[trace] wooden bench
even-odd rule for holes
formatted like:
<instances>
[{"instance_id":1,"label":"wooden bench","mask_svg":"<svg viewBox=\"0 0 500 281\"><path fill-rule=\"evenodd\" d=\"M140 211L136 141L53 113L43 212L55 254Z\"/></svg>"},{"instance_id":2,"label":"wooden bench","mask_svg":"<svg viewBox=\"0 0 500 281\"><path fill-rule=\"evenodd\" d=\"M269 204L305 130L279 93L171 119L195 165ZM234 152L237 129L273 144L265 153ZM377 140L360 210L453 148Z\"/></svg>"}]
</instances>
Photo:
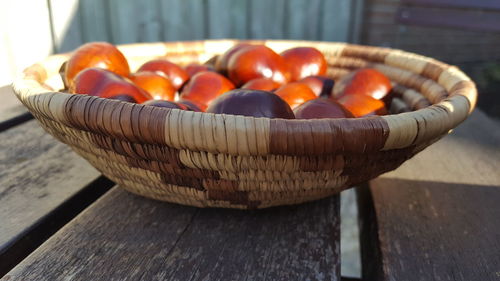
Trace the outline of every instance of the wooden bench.
<instances>
[{"instance_id":1,"label":"wooden bench","mask_svg":"<svg viewBox=\"0 0 500 281\"><path fill-rule=\"evenodd\" d=\"M48 135L32 120L11 121L26 112L21 109L10 116L0 116L0 274L1 280L216 280L340 280L340 239L339 196L297 206L280 207L258 211L199 209L154 201L133 195L113 185L68 148ZM358 189L358 204L360 215L363 280L500 280L500 204L500 125L477 110L472 116L454 132L407 162L397 170L381 177ZM12 108L20 105L14 100L7 107ZM7 100L3 92L0 99Z\"/></svg>"}]
</instances>

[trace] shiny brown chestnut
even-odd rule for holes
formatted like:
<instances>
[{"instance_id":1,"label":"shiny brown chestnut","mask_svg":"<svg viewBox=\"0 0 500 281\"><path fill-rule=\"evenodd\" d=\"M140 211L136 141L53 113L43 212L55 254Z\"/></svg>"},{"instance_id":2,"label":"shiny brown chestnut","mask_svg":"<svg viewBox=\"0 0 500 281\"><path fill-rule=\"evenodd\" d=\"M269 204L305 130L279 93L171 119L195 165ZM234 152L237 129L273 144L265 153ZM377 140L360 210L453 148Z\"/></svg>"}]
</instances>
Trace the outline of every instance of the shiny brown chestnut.
<instances>
[{"instance_id":1,"label":"shiny brown chestnut","mask_svg":"<svg viewBox=\"0 0 500 281\"><path fill-rule=\"evenodd\" d=\"M214 68L211 67L207 65L204 65L196 63L190 63L192 64L188 64L185 68L184 66L185 71L189 74L188 75L191 77L200 72L207 71L215 71Z\"/></svg>"},{"instance_id":2,"label":"shiny brown chestnut","mask_svg":"<svg viewBox=\"0 0 500 281\"><path fill-rule=\"evenodd\" d=\"M387 110L384 103L380 100L374 98L368 95L358 94L349 94L351 95L346 95L337 100L342 105L356 117L360 117L376 115L383 115L387 114Z\"/></svg>"},{"instance_id":3,"label":"shiny brown chestnut","mask_svg":"<svg viewBox=\"0 0 500 281\"><path fill-rule=\"evenodd\" d=\"M176 64L164 59L157 59L153 60L147 62L140 67L137 72L150 71L166 76L172 83L178 91L190 77L188 73L181 67Z\"/></svg>"},{"instance_id":4,"label":"shiny brown chestnut","mask_svg":"<svg viewBox=\"0 0 500 281\"><path fill-rule=\"evenodd\" d=\"M205 71L207 72L201 72L193 76L183 89L180 98L184 100L188 100L192 102L198 106L201 110L205 110L212 100L213 100L220 95L235 88L232 82L223 76L215 72Z\"/></svg>"},{"instance_id":5,"label":"shiny brown chestnut","mask_svg":"<svg viewBox=\"0 0 500 281\"><path fill-rule=\"evenodd\" d=\"M366 68L354 71L341 78L335 85L333 91L333 95L336 99L346 95L365 95L370 96L378 100L383 99L390 91L392 87L391 82L384 74L375 69Z\"/></svg>"},{"instance_id":6,"label":"shiny brown chestnut","mask_svg":"<svg viewBox=\"0 0 500 281\"><path fill-rule=\"evenodd\" d=\"M73 87L70 90L71 93L84 94L106 98L112 98L121 95L127 95L135 99L139 103L141 103L152 98L149 94L125 78L110 71L99 68L87 68L79 73L74 79Z\"/></svg>"},{"instance_id":7,"label":"shiny brown chestnut","mask_svg":"<svg viewBox=\"0 0 500 281\"><path fill-rule=\"evenodd\" d=\"M297 82L292 82L281 87L274 92L275 94L279 96L285 101L289 104L292 109L305 102L316 98L316 96L312 90L305 84Z\"/></svg>"},{"instance_id":8,"label":"shiny brown chestnut","mask_svg":"<svg viewBox=\"0 0 500 281\"><path fill-rule=\"evenodd\" d=\"M276 82L270 79L266 78L257 78L249 81L242 86L240 87L243 89L251 89L256 90L271 91L279 88L282 84Z\"/></svg>"},{"instance_id":9,"label":"shiny brown chestnut","mask_svg":"<svg viewBox=\"0 0 500 281\"><path fill-rule=\"evenodd\" d=\"M154 99L159 100L174 100L176 93L176 89L173 85L169 79L162 75L153 72L145 71L132 74L130 76L131 81L138 86L150 94Z\"/></svg>"},{"instance_id":10,"label":"shiny brown chestnut","mask_svg":"<svg viewBox=\"0 0 500 281\"><path fill-rule=\"evenodd\" d=\"M242 49L232 55L228 63L228 76L235 85L241 85L253 79L260 78L267 78L281 84L284 84L289 81L290 75L287 65L282 57L266 46L259 45L245 48Z\"/></svg>"},{"instance_id":11,"label":"shiny brown chestnut","mask_svg":"<svg viewBox=\"0 0 500 281\"><path fill-rule=\"evenodd\" d=\"M325 58L323 54L318 50L314 48L310 47L295 47L287 50L281 53L281 55L287 63L291 76L289 81L297 81L308 76L318 75L322 75L326 74L327 67L327 63Z\"/></svg>"},{"instance_id":12,"label":"shiny brown chestnut","mask_svg":"<svg viewBox=\"0 0 500 281\"><path fill-rule=\"evenodd\" d=\"M230 48L223 54L217 57L215 61L215 70L220 73L224 75L227 75L228 71L228 63L232 56L239 51L248 47L252 47L257 45L255 45L250 44L246 43L239 43Z\"/></svg>"},{"instance_id":13,"label":"shiny brown chestnut","mask_svg":"<svg viewBox=\"0 0 500 281\"><path fill-rule=\"evenodd\" d=\"M208 108L206 112L213 113L240 115L258 117L293 119L295 118L292 110L285 101L276 95L270 92L257 90L239 89L235 89L224 94L215 99Z\"/></svg>"},{"instance_id":14,"label":"shiny brown chestnut","mask_svg":"<svg viewBox=\"0 0 500 281\"><path fill-rule=\"evenodd\" d=\"M73 80L78 73L87 68L96 67L105 69L125 77L129 75L130 71L128 62L124 56L114 45L104 42L91 42L81 46L74 51L66 64L64 69L65 73L63 81L67 83L66 87L70 88L74 87Z\"/></svg>"},{"instance_id":15,"label":"shiny brown chestnut","mask_svg":"<svg viewBox=\"0 0 500 281\"><path fill-rule=\"evenodd\" d=\"M297 119L308 119L331 118L352 118L355 116L350 112L343 106L339 103L330 99L326 98L315 98L317 99L310 100L300 105L294 109L294 113Z\"/></svg>"},{"instance_id":16,"label":"shiny brown chestnut","mask_svg":"<svg viewBox=\"0 0 500 281\"><path fill-rule=\"evenodd\" d=\"M308 85L311 90L316 94L316 96L326 97L330 97L335 83L334 80L328 77L324 76L309 76L297 81L299 82Z\"/></svg>"}]
</instances>

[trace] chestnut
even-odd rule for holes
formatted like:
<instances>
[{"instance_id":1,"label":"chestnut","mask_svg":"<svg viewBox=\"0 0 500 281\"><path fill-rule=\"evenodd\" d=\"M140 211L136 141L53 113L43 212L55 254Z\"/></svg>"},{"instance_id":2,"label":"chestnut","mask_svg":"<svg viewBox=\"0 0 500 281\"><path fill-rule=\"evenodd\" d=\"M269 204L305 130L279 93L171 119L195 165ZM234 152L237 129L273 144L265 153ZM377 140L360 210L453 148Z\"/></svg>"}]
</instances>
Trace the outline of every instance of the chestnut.
<instances>
[{"instance_id":1,"label":"chestnut","mask_svg":"<svg viewBox=\"0 0 500 281\"><path fill-rule=\"evenodd\" d=\"M324 76L309 76L297 81L299 82L308 85L311 90L316 94L316 96L326 97L330 97L335 83L334 80L328 77Z\"/></svg>"},{"instance_id":2,"label":"chestnut","mask_svg":"<svg viewBox=\"0 0 500 281\"><path fill-rule=\"evenodd\" d=\"M333 95L336 99L346 95L358 94L367 95L379 100L384 98L390 91L392 87L391 82L387 77L376 69L364 68L365 69L360 69L350 73L340 79L335 85L333 91Z\"/></svg>"},{"instance_id":3,"label":"chestnut","mask_svg":"<svg viewBox=\"0 0 500 281\"><path fill-rule=\"evenodd\" d=\"M239 51L243 49L249 47L253 47L257 45L251 45L253 44L244 43L240 43L235 45L230 48L223 54L217 57L215 63L215 70L220 73L224 75L227 75L228 71L228 63L232 56Z\"/></svg>"},{"instance_id":4,"label":"chestnut","mask_svg":"<svg viewBox=\"0 0 500 281\"><path fill-rule=\"evenodd\" d=\"M133 103L137 103L137 100L131 96L126 94L120 94L110 97L110 99L120 100L121 101Z\"/></svg>"},{"instance_id":5,"label":"chestnut","mask_svg":"<svg viewBox=\"0 0 500 281\"><path fill-rule=\"evenodd\" d=\"M149 100L143 103L143 105L153 106L166 108L177 109L186 110L187 108L186 106L179 104L175 102L164 100L160 100L152 99L154 100Z\"/></svg>"},{"instance_id":6,"label":"chestnut","mask_svg":"<svg viewBox=\"0 0 500 281\"><path fill-rule=\"evenodd\" d=\"M257 78L251 80L244 84L241 88L246 89L260 90L269 91L275 90L281 86L281 84L267 78Z\"/></svg>"},{"instance_id":7,"label":"chestnut","mask_svg":"<svg viewBox=\"0 0 500 281\"><path fill-rule=\"evenodd\" d=\"M243 48L232 55L228 62L228 76L235 85L241 85L255 78L267 78L281 84L288 82L290 76L287 65L282 57L266 46L260 45Z\"/></svg>"},{"instance_id":8,"label":"chestnut","mask_svg":"<svg viewBox=\"0 0 500 281\"><path fill-rule=\"evenodd\" d=\"M153 72L147 71L135 73L130 75L130 79L138 86L150 94L154 99L161 100L174 100L176 92L176 89L168 78Z\"/></svg>"},{"instance_id":9,"label":"chestnut","mask_svg":"<svg viewBox=\"0 0 500 281\"><path fill-rule=\"evenodd\" d=\"M129 65L125 57L114 45L104 42L93 42L91 43L87 43L81 46L74 51L64 67L64 77L63 81L68 84L65 87L70 88L74 87L73 80L78 73L87 68L96 67L106 69L119 75L126 77L128 76L130 72Z\"/></svg>"},{"instance_id":10,"label":"chestnut","mask_svg":"<svg viewBox=\"0 0 500 281\"><path fill-rule=\"evenodd\" d=\"M232 82L223 76L215 72L204 71L206 72L201 72L193 76L183 89L180 98L184 100L188 100L196 104L201 110L205 110L211 101L220 95L235 88Z\"/></svg>"},{"instance_id":11,"label":"chestnut","mask_svg":"<svg viewBox=\"0 0 500 281\"><path fill-rule=\"evenodd\" d=\"M187 110L192 111L198 112L202 112L201 108L196 104L195 103L188 100L180 99L182 100L177 101L177 103L182 105L186 106Z\"/></svg>"},{"instance_id":12,"label":"chestnut","mask_svg":"<svg viewBox=\"0 0 500 281\"><path fill-rule=\"evenodd\" d=\"M287 63L290 72L290 76L291 81L295 81L299 80L308 76L317 75L322 75L326 74L327 68L327 63L325 58L323 54L318 50L314 48L310 47L295 47L287 50L281 53L281 55Z\"/></svg>"},{"instance_id":13,"label":"chestnut","mask_svg":"<svg viewBox=\"0 0 500 281\"><path fill-rule=\"evenodd\" d=\"M196 63L191 63L184 68L185 70L188 74L191 77L198 73L198 72L209 71L216 71L211 67L209 66Z\"/></svg>"},{"instance_id":14,"label":"chestnut","mask_svg":"<svg viewBox=\"0 0 500 281\"><path fill-rule=\"evenodd\" d=\"M265 91L244 89L235 89L224 94L215 99L210 105L206 112L213 113L240 115L258 117L293 119L295 118L292 110L285 101L273 93Z\"/></svg>"},{"instance_id":15,"label":"chestnut","mask_svg":"<svg viewBox=\"0 0 500 281\"><path fill-rule=\"evenodd\" d=\"M139 103L141 103L152 98L149 94L125 78L110 71L99 68L87 68L79 73L74 79L73 87L69 89L71 93L84 94L106 98L112 98L121 95L127 95L133 98Z\"/></svg>"},{"instance_id":16,"label":"chestnut","mask_svg":"<svg viewBox=\"0 0 500 281\"><path fill-rule=\"evenodd\" d=\"M360 117L376 115L383 115L387 114L387 110L383 101L376 99L368 95L358 94L353 94L349 95L346 95L337 100L342 105L356 117Z\"/></svg>"},{"instance_id":17,"label":"chestnut","mask_svg":"<svg viewBox=\"0 0 500 281\"><path fill-rule=\"evenodd\" d=\"M158 73L158 74L166 76L172 83L176 90L179 90L190 77L188 73L182 68L176 64L169 61L165 59L158 59L152 60L147 62L140 67L137 72L150 71Z\"/></svg>"},{"instance_id":18,"label":"chestnut","mask_svg":"<svg viewBox=\"0 0 500 281\"><path fill-rule=\"evenodd\" d=\"M305 84L297 82L292 82L281 87L276 90L275 94L281 97L284 101L288 103L292 109L305 102L309 100L315 99L317 97L311 89Z\"/></svg>"},{"instance_id":19,"label":"chestnut","mask_svg":"<svg viewBox=\"0 0 500 281\"><path fill-rule=\"evenodd\" d=\"M331 118L352 118L355 116L350 112L343 106L339 103L330 99L326 98L315 98L317 99L310 100L300 105L294 109L294 113L297 119L308 119Z\"/></svg>"}]
</instances>

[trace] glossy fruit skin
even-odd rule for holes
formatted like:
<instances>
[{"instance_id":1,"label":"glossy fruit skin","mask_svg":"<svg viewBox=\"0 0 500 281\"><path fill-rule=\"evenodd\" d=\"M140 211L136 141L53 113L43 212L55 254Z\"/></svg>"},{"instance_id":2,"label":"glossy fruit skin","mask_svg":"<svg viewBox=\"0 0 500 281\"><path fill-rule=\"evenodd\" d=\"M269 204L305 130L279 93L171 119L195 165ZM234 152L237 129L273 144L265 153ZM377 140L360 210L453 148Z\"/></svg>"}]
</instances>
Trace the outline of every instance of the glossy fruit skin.
<instances>
[{"instance_id":1,"label":"glossy fruit skin","mask_svg":"<svg viewBox=\"0 0 500 281\"><path fill-rule=\"evenodd\" d=\"M297 81L299 82L308 85L311 89L316 95L317 96L326 97L330 97L332 94L332 90L335 84L334 80L328 77L324 76L309 76Z\"/></svg>"},{"instance_id":2,"label":"glossy fruit skin","mask_svg":"<svg viewBox=\"0 0 500 281\"><path fill-rule=\"evenodd\" d=\"M290 81L297 81L308 76L319 75L325 75L327 70L327 63L325 58L323 54L318 50L314 48L310 47L297 47L286 50L280 54L284 59L288 65L290 72Z\"/></svg>"},{"instance_id":3,"label":"glossy fruit skin","mask_svg":"<svg viewBox=\"0 0 500 281\"><path fill-rule=\"evenodd\" d=\"M113 72L98 68L89 68L82 71L75 77L73 86L70 90L71 93L85 94L93 96L98 96L104 98L112 98L119 95L127 95L132 97L139 103L141 103L152 98L149 94L125 78L114 73Z\"/></svg>"},{"instance_id":4,"label":"glossy fruit skin","mask_svg":"<svg viewBox=\"0 0 500 281\"><path fill-rule=\"evenodd\" d=\"M374 69L366 68L354 71L343 77L335 84L333 91L333 95L335 98L339 98L343 96L356 94L367 95L379 100L384 98L390 91L392 87L391 82L385 75Z\"/></svg>"},{"instance_id":5,"label":"glossy fruit skin","mask_svg":"<svg viewBox=\"0 0 500 281\"><path fill-rule=\"evenodd\" d=\"M177 103L186 106L187 110L192 111L198 112L202 112L202 111L198 105L188 100L184 100L182 99L176 102Z\"/></svg>"},{"instance_id":6,"label":"glossy fruit skin","mask_svg":"<svg viewBox=\"0 0 500 281\"><path fill-rule=\"evenodd\" d=\"M294 113L297 119L309 119L332 118L352 118L355 116L350 112L343 106L339 103L330 99L326 98L315 98L317 99L310 100L302 104L294 109Z\"/></svg>"},{"instance_id":7,"label":"glossy fruit skin","mask_svg":"<svg viewBox=\"0 0 500 281\"><path fill-rule=\"evenodd\" d=\"M215 62L215 70L220 73L224 75L227 75L228 71L228 65L229 61L233 55L239 51L249 47L257 46L252 44L244 43L239 43L230 48L223 54L218 57Z\"/></svg>"},{"instance_id":8,"label":"glossy fruit skin","mask_svg":"<svg viewBox=\"0 0 500 281\"><path fill-rule=\"evenodd\" d=\"M131 96L126 94L116 95L109 98L111 99L119 100L121 101L133 103L137 103L137 100L135 99Z\"/></svg>"},{"instance_id":9,"label":"glossy fruit skin","mask_svg":"<svg viewBox=\"0 0 500 281\"><path fill-rule=\"evenodd\" d=\"M281 87L274 92L276 95L280 96L283 100L289 104L292 109L307 101L314 99L317 97L311 89L305 84L297 82L292 82Z\"/></svg>"},{"instance_id":10,"label":"glossy fruit skin","mask_svg":"<svg viewBox=\"0 0 500 281\"><path fill-rule=\"evenodd\" d=\"M337 100L341 104L356 117L360 117L378 115L383 115L387 114L387 110L384 103L380 100L378 100L370 96L360 94L356 95L352 94L350 95L346 95Z\"/></svg>"},{"instance_id":11,"label":"glossy fruit skin","mask_svg":"<svg viewBox=\"0 0 500 281\"><path fill-rule=\"evenodd\" d=\"M187 109L187 107L183 105L179 104L175 102L163 100L159 100L153 99L155 100L149 100L143 103L143 105L145 105L159 107L174 109L188 110Z\"/></svg>"},{"instance_id":12,"label":"glossy fruit skin","mask_svg":"<svg viewBox=\"0 0 500 281\"><path fill-rule=\"evenodd\" d=\"M150 71L158 73L158 74L166 76L172 83L177 91L188 81L190 77L188 73L181 67L176 64L164 59L158 59L152 60L147 62L140 67L137 72Z\"/></svg>"},{"instance_id":13,"label":"glossy fruit skin","mask_svg":"<svg viewBox=\"0 0 500 281\"><path fill-rule=\"evenodd\" d=\"M188 74L191 77L200 72L207 71L215 71L214 68L213 68L209 66L195 63L191 63L184 68L185 70Z\"/></svg>"},{"instance_id":14,"label":"glossy fruit skin","mask_svg":"<svg viewBox=\"0 0 500 281\"><path fill-rule=\"evenodd\" d=\"M282 86L282 84L276 82L270 79L266 78L257 78L249 81L242 86L240 87L243 89L261 90L266 91L272 91Z\"/></svg>"},{"instance_id":15,"label":"glossy fruit skin","mask_svg":"<svg viewBox=\"0 0 500 281\"><path fill-rule=\"evenodd\" d=\"M213 113L238 115L258 117L278 118L289 119L295 119L293 112L286 102L271 92L257 90L239 89L235 89L220 96L211 103L206 112Z\"/></svg>"},{"instance_id":16,"label":"glossy fruit skin","mask_svg":"<svg viewBox=\"0 0 500 281\"><path fill-rule=\"evenodd\" d=\"M139 87L149 93L154 99L159 100L168 100L173 101L177 92L175 88L169 79L162 75L153 72L147 71L131 74L130 77L131 81Z\"/></svg>"},{"instance_id":17,"label":"glossy fruit skin","mask_svg":"<svg viewBox=\"0 0 500 281\"><path fill-rule=\"evenodd\" d=\"M180 98L184 100L188 100L192 102L196 105L202 110L205 110L212 100L213 100L224 93L229 91L235 88L232 82L223 76L215 72L205 71L207 72L201 72L193 76L183 89Z\"/></svg>"},{"instance_id":18,"label":"glossy fruit skin","mask_svg":"<svg viewBox=\"0 0 500 281\"><path fill-rule=\"evenodd\" d=\"M231 57L228 63L228 76L235 85L241 85L253 79L260 78L268 78L278 83L283 84L287 83L289 81L290 75L287 65L282 57L266 46L260 45L241 49L233 55Z\"/></svg>"},{"instance_id":19,"label":"glossy fruit skin","mask_svg":"<svg viewBox=\"0 0 500 281\"><path fill-rule=\"evenodd\" d=\"M88 43L81 46L74 51L65 66L65 78L64 80L67 84L68 88L74 87L73 82L74 79L78 73L87 68L96 67L106 69L119 75L126 77L129 75L130 71L128 62L124 56L114 45L104 42L91 42L93 43Z\"/></svg>"}]
</instances>

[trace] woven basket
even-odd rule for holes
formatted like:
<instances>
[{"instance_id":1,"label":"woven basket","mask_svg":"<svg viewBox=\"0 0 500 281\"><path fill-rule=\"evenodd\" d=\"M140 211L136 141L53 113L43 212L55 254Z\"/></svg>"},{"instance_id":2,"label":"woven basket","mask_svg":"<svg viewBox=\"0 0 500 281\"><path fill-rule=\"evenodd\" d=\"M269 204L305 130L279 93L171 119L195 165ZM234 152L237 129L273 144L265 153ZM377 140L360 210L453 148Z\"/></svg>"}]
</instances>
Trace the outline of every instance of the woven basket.
<instances>
[{"instance_id":1,"label":"woven basket","mask_svg":"<svg viewBox=\"0 0 500 281\"><path fill-rule=\"evenodd\" d=\"M329 64L329 75L335 79L354 69L368 66L380 70L393 81L399 107L408 108L414 111L385 116L351 119L287 120L191 112L140 105L83 95L76 95L57 92L61 87L58 71L61 64L68 58L67 54L53 56L28 68L14 84L16 95L49 133L72 148L106 176L127 190L150 198L200 207L259 208L305 202L335 194L355 184L368 180L400 166L403 162L443 136L468 117L475 104L477 93L474 83L457 68L426 57L393 49L324 42L267 40L250 42L266 45L278 52L297 46L313 46L323 52ZM203 62L239 42L235 40L209 40L204 41L123 45L119 47L129 61L132 71L147 60L163 57L182 65L193 62Z\"/></svg>"}]
</instances>

